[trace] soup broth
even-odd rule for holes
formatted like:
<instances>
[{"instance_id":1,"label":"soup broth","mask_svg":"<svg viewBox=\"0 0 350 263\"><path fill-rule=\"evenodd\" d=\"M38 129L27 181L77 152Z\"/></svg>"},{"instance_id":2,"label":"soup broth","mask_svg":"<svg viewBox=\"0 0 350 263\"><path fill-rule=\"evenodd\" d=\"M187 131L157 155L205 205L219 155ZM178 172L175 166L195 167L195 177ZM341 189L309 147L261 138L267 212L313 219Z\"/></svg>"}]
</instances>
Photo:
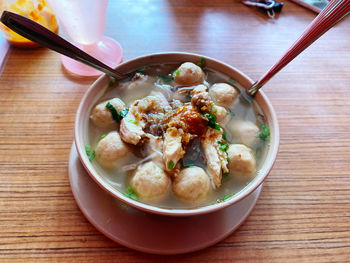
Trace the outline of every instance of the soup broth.
<instances>
[{"instance_id":1,"label":"soup broth","mask_svg":"<svg viewBox=\"0 0 350 263\"><path fill-rule=\"evenodd\" d=\"M256 102L249 104L242 102L237 97L232 103L221 106L226 110L223 122L214 121L210 123L210 116L215 115L221 104L215 98L215 93L210 91L215 83L226 83L239 92L243 91L242 87L231 78L209 68L204 68L205 78L201 83L206 87L214 106L210 109L199 108L198 112L206 126L214 124L219 126L205 127L216 132L221 132L222 137L221 141L214 141L220 150L227 160L227 166L233 161L228 156L228 146L245 144L251 150L256 161L256 168L253 172L248 174L240 171L233 171L225 172L223 168L220 172L220 186L216 186L210 176L211 172L208 168L208 162L211 157L217 155L211 155L203 148L204 144L202 137L206 134L192 136L183 148L185 152L172 168L171 161L164 164L162 169L171 180L171 184L168 188L166 196L158 200L154 200L140 197L135 189L131 188L131 180L137 169L146 163L152 161L152 155L145 151L144 141L142 139L135 145L123 141L129 153L114 161L113 166L103 165L96 157L92 162L99 174L112 186L125 195L138 201L169 209L188 209L223 202L239 192L250 183L258 173L265 158L269 145L268 139L269 135L268 127L263 114ZM141 100L150 95L162 94L170 104L169 110L174 112L183 105L194 108L193 101L194 96L192 91L196 86L180 84L175 81L179 68L179 64L163 64L142 67L131 73L128 80L110 83L102 97L98 99L96 105L114 98L118 98L125 104L124 108L128 108L130 114L130 108L136 100ZM210 179L210 189L204 198L197 200L190 200L186 198L181 198L178 194L174 194L172 187L176 178L180 172L189 167L200 167ZM98 143L108 134L113 131L120 133L120 121L109 127L99 127L90 119L88 136L91 152L98 148ZM165 122L165 129L146 124L145 130L164 141L165 132L169 122ZM243 127L249 127L242 131L238 131ZM135 124L139 121L134 120Z\"/></svg>"}]
</instances>

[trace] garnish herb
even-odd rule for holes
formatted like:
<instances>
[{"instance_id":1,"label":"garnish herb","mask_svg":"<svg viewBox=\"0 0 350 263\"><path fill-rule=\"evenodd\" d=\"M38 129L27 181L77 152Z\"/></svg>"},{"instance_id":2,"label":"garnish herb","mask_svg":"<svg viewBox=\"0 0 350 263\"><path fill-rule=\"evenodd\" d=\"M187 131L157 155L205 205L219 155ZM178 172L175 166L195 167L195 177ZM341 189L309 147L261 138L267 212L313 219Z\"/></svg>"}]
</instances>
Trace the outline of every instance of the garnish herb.
<instances>
[{"instance_id":1,"label":"garnish herb","mask_svg":"<svg viewBox=\"0 0 350 263\"><path fill-rule=\"evenodd\" d=\"M168 75L159 75L158 77L162 79L165 83L171 82L173 79L173 77Z\"/></svg>"},{"instance_id":2,"label":"garnish herb","mask_svg":"<svg viewBox=\"0 0 350 263\"><path fill-rule=\"evenodd\" d=\"M92 162L94 160L95 156L95 151L93 151L89 158L89 161Z\"/></svg>"},{"instance_id":3,"label":"garnish herb","mask_svg":"<svg viewBox=\"0 0 350 263\"><path fill-rule=\"evenodd\" d=\"M138 68L137 67L136 72L142 72L146 70L150 69L150 66L143 66Z\"/></svg>"},{"instance_id":4,"label":"garnish herb","mask_svg":"<svg viewBox=\"0 0 350 263\"><path fill-rule=\"evenodd\" d=\"M172 170L173 169L175 164L174 164L173 160L170 160L168 164L168 169Z\"/></svg>"},{"instance_id":5,"label":"garnish herb","mask_svg":"<svg viewBox=\"0 0 350 263\"><path fill-rule=\"evenodd\" d=\"M114 106L109 102L106 105L106 107L111 113L114 120L119 123L123 117L124 118L126 116L129 110L128 108L123 109L123 110L118 113Z\"/></svg>"},{"instance_id":6,"label":"garnish herb","mask_svg":"<svg viewBox=\"0 0 350 263\"><path fill-rule=\"evenodd\" d=\"M91 162L95 157L95 151L91 151L91 146L89 145L85 145L85 151L88 157L89 157L89 161Z\"/></svg>"},{"instance_id":7,"label":"garnish herb","mask_svg":"<svg viewBox=\"0 0 350 263\"><path fill-rule=\"evenodd\" d=\"M205 116L208 120L208 126L216 130L220 130L220 128L219 124L216 123L216 116L212 114L208 113L206 113Z\"/></svg>"},{"instance_id":8,"label":"garnish herb","mask_svg":"<svg viewBox=\"0 0 350 263\"><path fill-rule=\"evenodd\" d=\"M184 167L194 167L195 165L191 163L187 163L189 164L185 164Z\"/></svg>"},{"instance_id":9,"label":"garnish herb","mask_svg":"<svg viewBox=\"0 0 350 263\"><path fill-rule=\"evenodd\" d=\"M99 137L102 139L106 137L107 135L108 134L103 134Z\"/></svg>"},{"instance_id":10,"label":"garnish herb","mask_svg":"<svg viewBox=\"0 0 350 263\"><path fill-rule=\"evenodd\" d=\"M199 147L198 147L194 150L198 153L202 152L201 151Z\"/></svg>"},{"instance_id":11,"label":"garnish herb","mask_svg":"<svg viewBox=\"0 0 350 263\"><path fill-rule=\"evenodd\" d=\"M85 150L87 155L90 156L91 154L91 146L89 145L85 145Z\"/></svg>"},{"instance_id":12,"label":"garnish herb","mask_svg":"<svg viewBox=\"0 0 350 263\"><path fill-rule=\"evenodd\" d=\"M121 118L124 118L127 114L129 112L129 108L126 108L122 110L122 112L121 110L119 114Z\"/></svg>"},{"instance_id":13,"label":"garnish herb","mask_svg":"<svg viewBox=\"0 0 350 263\"><path fill-rule=\"evenodd\" d=\"M124 197L125 196L137 201L138 199L138 197L136 193L132 188L133 187L128 186L126 189L127 191L128 192L124 193Z\"/></svg>"},{"instance_id":14,"label":"garnish herb","mask_svg":"<svg viewBox=\"0 0 350 263\"><path fill-rule=\"evenodd\" d=\"M108 85L110 87L111 87L116 83L116 79L112 78L111 79Z\"/></svg>"},{"instance_id":15,"label":"garnish herb","mask_svg":"<svg viewBox=\"0 0 350 263\"><path fill-rule=\"evenodd\" d=\"M219 145L219 149L224 152L226 152L229 146L229 145L220 141L217 141L217 142Z\"/></svg>"},{"instance_id":16,"label":"garnish herb","mask_svg":"<svg viewBox=\"0 0 350 263\"><path fill-rule=\"evenodd\" d=\"M198 64L197 65L203 69L204 69L206 65L206 61L205 61L204 57L201 57L200 61L196 63Z\"/></svg>"},{"instance_id":17,"label":"garnish herb","mask_svg":"<svg viewBox=\"0 0 350 263\"><path fill-rule=\"evenodd\" d=\"M270 132L269 127L265 124L261 124L261 130L262 130L259 135L259 138L264 141L269 141Z\"/></svg>"},{"instance_id":18,"label":"garnish herb","mask_svg":"<svg viewBox=\"0 0 350 263\"><path fill-rule=\"evenodd\" d=\"M215 123L214 128L213 126L214 129L219 131L220 129L220 128L219 124Z\"/></svg>"},{"instance_id":19,"label":"garnish herb","mask_svg":"<svg viewBox=\"0 0 350 263\"><path fill-rule=\"evenodd\" d=\"M227 133L224 131L222 135L223 139L227 141Z\"/></svg>"},{"instance_id":20,"label":"garnish herb","mask_svg":"<svg viewBox=\"0 0 350 263\"><path fill-rule=\"evenodd\" d=\"M127 121L136 125L139 125L140 124L139 121L132 119L127 119Z\"/></svg>"},{"instance_id":21,"label":"garnish herb","mask_svg":"<svg viewBox=\"0 0 350 263\"><path fill-rule=\"evenodd\" d=\"M178 68L175 72L176 75L180 75L180 70Z\"/></svg>"},{"instance_id":22,"label":"garnish herb","mask_svg":"<svg viewBox=\"0 0 350 263\"><path fill-rule=\"evenodd\" d=\"M236 85L236 81L232 78L229 78L228 80L231 84Z\"/></svg>"},{"instance_id":23,"label":"garnish herb","mask_svg":"<svg viewBox=\"0 0 350 263\"><path fill-rule=\"evenodd\" d=\"M208 113L206 113L205 116L208 120L208 126L212 127L214 125L216 121L216 116L212 114Z\"/></svg>"},{"instance_id":24,"label":"garnish herb","mask_svg":"<svg viewBox=\"0 0 350 263\"><path fill-rule=\"evenodd\" d=\"M106 108L111 112L113 118L116 122L120 122L120 116L114 106L109 102L106 104Z\"/></svg>"},{"instance_id":25,"label":"garnish herb","mask_svg":"<svg viewBox=\"0 0 350 263\"><path fill-rule=\"evenodd\" d=\"M224 202L230 198L235 195L234 193L232 194L227 194L222 197L222 198L217 200L217 204L218 203Z\"/></svg>"},{"instance_id":26,"label":"garnish herb","mask_svg":"<svg viewBox=\"0 0 350 263\"><path fill-rule=\"evenodd\" d=\"M230 158L228 157L226 158L227 162L230 162Z\"/></svg>"}]
</instances>

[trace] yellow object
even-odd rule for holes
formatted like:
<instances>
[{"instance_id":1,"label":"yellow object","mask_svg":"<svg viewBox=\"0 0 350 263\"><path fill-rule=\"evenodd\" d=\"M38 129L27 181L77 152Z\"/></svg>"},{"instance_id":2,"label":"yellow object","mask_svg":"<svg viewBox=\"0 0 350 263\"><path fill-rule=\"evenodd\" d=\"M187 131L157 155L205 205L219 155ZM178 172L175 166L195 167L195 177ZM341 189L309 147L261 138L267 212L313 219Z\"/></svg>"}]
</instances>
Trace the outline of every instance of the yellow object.
<instances>
[{"instance_id":1,"label":"yellow object","mask_svg":"<svg viewBox=\"0 0 350 263\"><path fill-rule=\"evenodd\" d=\"M26 17L38 23L52 31L57 33L58 29L58 26L56 18L52 10L49 6L46 0L0 0L0 13L5 10L13 12ZM38 47L39 45L19 35L1 23L0 22L0 27L2 31L5 38L12 44L19 47L30 48L34 47Z\"/></svg>"}]
</instances>

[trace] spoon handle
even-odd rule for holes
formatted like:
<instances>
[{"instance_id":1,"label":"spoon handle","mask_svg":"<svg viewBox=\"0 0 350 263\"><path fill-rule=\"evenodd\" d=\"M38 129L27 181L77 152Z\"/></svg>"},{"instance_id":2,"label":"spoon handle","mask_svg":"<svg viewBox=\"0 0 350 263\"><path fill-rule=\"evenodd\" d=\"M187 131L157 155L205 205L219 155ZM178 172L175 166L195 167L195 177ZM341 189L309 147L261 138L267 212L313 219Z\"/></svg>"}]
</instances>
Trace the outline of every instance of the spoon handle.
<instances>
[{"instance_id":1,"label":"spoon handle","mask_svg":"<svg viewBox=\"0 0 350 263\"><path fill-rule=\"evenodd\" d=\"M252 98L260 88L270 79L278 72L298 55L327 31L340 21L347 15L350 13L350 0L333 0L327 5L311 23L305 30L302 34L286 52L280 59L277 63L276 63L256 82L249 88L247 90L248 96L249 94Z\"/></svg>"},{"instance_id":2,"label":"spoon handle","mask_svg":"<svg viewBox=\"0 0 350 263\"><path fill-rule=\"evenodd\" d=\"M56 34L47 29L39 24L29 19L14 13L8 11L4 11L1 17L0 21L8 27L17 33L30 40L55 51L85 64L103 72L117 79L122 79L126 77L123 74L115 70L98 60L83 51L70 43Z\"/></svg>"}]
</instances>

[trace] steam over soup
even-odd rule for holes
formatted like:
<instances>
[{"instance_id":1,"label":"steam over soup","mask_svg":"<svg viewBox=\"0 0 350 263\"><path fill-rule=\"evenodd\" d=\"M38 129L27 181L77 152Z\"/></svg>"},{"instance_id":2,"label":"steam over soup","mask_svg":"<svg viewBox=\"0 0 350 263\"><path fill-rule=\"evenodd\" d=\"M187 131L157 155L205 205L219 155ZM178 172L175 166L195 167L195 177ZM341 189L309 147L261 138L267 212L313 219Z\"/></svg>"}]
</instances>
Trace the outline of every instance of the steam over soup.
<instances>
[{"instance_id":1,"label":"steam over soup","mask_svg":"<svg viewBox=\"0 0 350 263\"><path fill-rule=\"evenodd\" d=\"M241 102L238 97L243 88L231 78L205 67L203 58L198 64L187 62L180 65L170 64L145 66L130 74L130 78L124 81L111 83L104 94L91 109L89 129L89 142L86 146L88 156L99 173L114 187L131 199L165 208L193 208L225 201L243 189L258 174L269 144L269 130L263 114L255 102L249 105Z\"/></svg>"}]
</instances>

